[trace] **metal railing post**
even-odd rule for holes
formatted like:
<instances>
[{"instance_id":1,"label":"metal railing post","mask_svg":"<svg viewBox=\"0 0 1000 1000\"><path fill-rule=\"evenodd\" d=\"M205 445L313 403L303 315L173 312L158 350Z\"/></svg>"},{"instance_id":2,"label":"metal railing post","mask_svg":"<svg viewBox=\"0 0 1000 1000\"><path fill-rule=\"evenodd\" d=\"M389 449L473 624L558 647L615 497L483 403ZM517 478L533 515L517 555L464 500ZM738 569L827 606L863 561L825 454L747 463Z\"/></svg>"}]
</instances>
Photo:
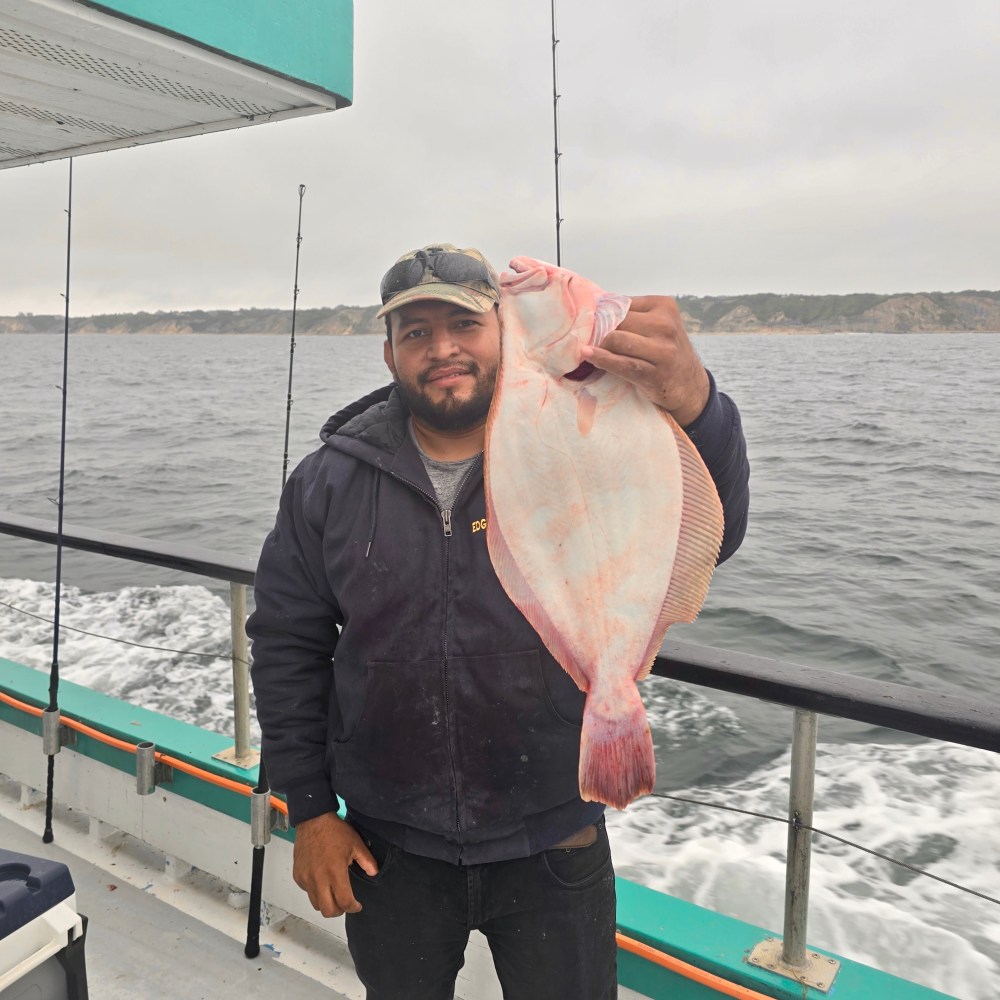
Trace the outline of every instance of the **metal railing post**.
<instances>
[{"instance_id":1,"label":"metal railing post","mask_svg":"<svg viewBox=\"0 0 1000 1000\"><path fill-rule=\"evenodd\" d=\"M786 884L783 940L768 936L751 949L747 961L804 985L826 992L831 989L840 967L840 961L807 949L807 932L816 751L818 724L817 712L798 708L794 711L789 798L789 824L786 869Z\"/></svg>"},{"instance_id":2,"label":"metal railing post","mask_svg":"<svg viewBox=\"0 0 1000 1000\"><path fill-rule=\"evenodd\" d=\"M240 583L230 582L230 593L234 709L235 755L238 760L247 757L250 752L249 729L249 649L245 627L247 603L246 586Z\"/></svg>"},{"instance_id":3,"label":"metal railing post","mask_svg":"<svg viewBox=\"0 0 1000 1000\"><path fill-rule=\"evenodd\" d=\"M815 765L818 723L817 714L796 708L794 715L789 800L789 820L783 945L782 960L792 968L806 965L806 947L812 832L813 813Z\"/></svg>"}]
</instances>

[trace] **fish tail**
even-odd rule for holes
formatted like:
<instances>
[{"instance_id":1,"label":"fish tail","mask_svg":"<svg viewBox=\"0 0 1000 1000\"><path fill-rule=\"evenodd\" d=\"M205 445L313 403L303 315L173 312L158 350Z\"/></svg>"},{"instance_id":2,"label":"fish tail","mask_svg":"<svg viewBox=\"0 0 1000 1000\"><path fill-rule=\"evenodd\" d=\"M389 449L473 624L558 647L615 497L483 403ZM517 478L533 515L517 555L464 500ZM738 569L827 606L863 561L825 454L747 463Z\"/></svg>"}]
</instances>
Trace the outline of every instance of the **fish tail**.
<instances>
[{"instance_id":1,"label":"fish tail","mask_svg":"<svg viewBox=\"0 0 1000 1000\"><path fill-rule=\"evenodd\" d=\"M589 696L585 707L581 739L579 778L581 796L584 800L603 802L618 809L623 809L638 797L652 792L655 781L655 761L650 730L644 706L636 688L629 684L631 694L623 712L619 703L613 712L606 711L600 700L593 695Z\"/></svg>"}]
</instances>

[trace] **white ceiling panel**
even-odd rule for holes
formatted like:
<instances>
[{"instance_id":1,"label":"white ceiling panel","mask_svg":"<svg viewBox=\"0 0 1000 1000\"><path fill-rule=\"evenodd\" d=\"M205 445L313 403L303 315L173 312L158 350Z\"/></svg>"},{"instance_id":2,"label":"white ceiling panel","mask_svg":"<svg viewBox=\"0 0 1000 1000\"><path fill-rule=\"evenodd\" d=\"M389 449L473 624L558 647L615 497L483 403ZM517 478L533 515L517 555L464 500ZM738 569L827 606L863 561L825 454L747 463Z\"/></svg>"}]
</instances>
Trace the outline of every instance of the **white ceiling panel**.
<instances>
[{"instance_id":1,"label":"white ceiling panel","mask_svg":"<svg viewBox=\"0 0 1000 1000\"><path fill-rule=\"evenodd\" d=\"M329 111L339 106L335 96L154 30L67 0L4 0L0 6L0 168Z\"/></svg>"}]
</instances>

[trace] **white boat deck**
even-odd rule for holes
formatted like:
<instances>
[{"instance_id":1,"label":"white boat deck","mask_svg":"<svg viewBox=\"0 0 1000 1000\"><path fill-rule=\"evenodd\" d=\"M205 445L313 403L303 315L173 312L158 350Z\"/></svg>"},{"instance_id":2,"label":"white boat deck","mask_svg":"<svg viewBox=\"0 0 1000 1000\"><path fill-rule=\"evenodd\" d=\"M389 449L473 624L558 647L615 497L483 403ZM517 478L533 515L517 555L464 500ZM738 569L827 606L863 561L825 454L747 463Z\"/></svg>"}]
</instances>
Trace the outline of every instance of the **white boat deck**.
<instances>
[{"instance_id":1,"label":"white boat deck","mask_svg":"<svg viewBox=\"0 0 1000 1000\"><path fill-rule=\"evenodd\" d=\"M186 914L124 879L120 879L73 854L57 842L47 845L41 840L41 827L34 832L0 814L0 844L6 849L63 862L69 867L76 889L77 910L89 919L85 951L90 995L105 1000L133 1000L138 997L160 1000L245 1000L280 997L284 1000L329 1000L346 996L277 961L273 949L263 947L257 959L245 959L241 945L230 936ZM32 809L31 819L42 820L40 810Z\"/></svg>"},{"instance_id":2,"label":"white boat deck","mask_svg":"<svg viewBox=\"0 0 1000 1000\"><path fill-rule=\"evenodd\" d=\"M265 907L260 956L250 961L243 954L247 916L247 895L189 865L171 872L176 861L136 839L57 801L53 824L55 841L43 844L44 808L41 795L0 773L0 848L66 863L76 886L76 910L89 919L85 951L90 995L101 1000L208 1000L249 1000L279 996L283 1000L363 1000L365 991L354 972L340 921L312 922ZM501 1000L502 996L485 939L473 932L455 994L461 1000ZM620 986L619 1000L640 1000L641 994ZM280 864L274 839L270 865Z\"/></svg>"}]
</instances>

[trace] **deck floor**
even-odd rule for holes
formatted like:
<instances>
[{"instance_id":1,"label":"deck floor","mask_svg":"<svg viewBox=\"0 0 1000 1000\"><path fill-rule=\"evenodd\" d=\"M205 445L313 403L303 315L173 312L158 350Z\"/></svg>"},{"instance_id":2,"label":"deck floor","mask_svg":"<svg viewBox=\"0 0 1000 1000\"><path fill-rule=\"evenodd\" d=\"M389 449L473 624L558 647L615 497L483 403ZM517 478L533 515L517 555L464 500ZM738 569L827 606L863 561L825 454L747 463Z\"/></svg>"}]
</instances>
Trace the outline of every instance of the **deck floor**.
<instances>
[{"instance_id":1,"label":"deck floor","mask_svg":"<svg viewBox=\"0 0 1000 1000\"><path fill-rule=\"evenodd\" d=\"M235 935L243 933L246 918L217 901L211 919L217 922L219 905L229 913L229 919L213 926L191 915L199 909L179 908L141 888L147 876L124 848L108 863L105 851L92 864L85 833L55 822L55 842L47 846L41 839L43 814L39 804L23 811L8 794L0 794L0 847L62 862L69 867L76 890L76 909L89 918L85 951L90 995L101 1000L251 1000L363 1000L364 988L357 980L344 942L299 923L289 938L270 932L271 941L281 941L282 958L265 946L256 960L245 959L242 944ZM459 984L457 996L469 1000L500 1000L501 992L491 965L480 955L467 953L467 971L476 969L476 975ZM619 1000L644 1000L641 994L619 986ZM484 940L479 950L487 954Z\"/></svg>"},{"instance_id":2,"label":"deck floor","mask_svg":"<svg viewBox=\"0 0 1000 1000\"><path fill-rule=\"evenodd\" d=\"M254 960L246 959L238 942L99 868L66 851L57 843L44 845L40 835L0 816L0 843L6 849L62 862L68 865L77 891L77 910L89 918L85 951L90 996L104 1000L135 1000L136 996L157 1000L271 1000L336 1000L345 996L274 960L273 954L265 950Z\"/></svg>"}]
</instances>

